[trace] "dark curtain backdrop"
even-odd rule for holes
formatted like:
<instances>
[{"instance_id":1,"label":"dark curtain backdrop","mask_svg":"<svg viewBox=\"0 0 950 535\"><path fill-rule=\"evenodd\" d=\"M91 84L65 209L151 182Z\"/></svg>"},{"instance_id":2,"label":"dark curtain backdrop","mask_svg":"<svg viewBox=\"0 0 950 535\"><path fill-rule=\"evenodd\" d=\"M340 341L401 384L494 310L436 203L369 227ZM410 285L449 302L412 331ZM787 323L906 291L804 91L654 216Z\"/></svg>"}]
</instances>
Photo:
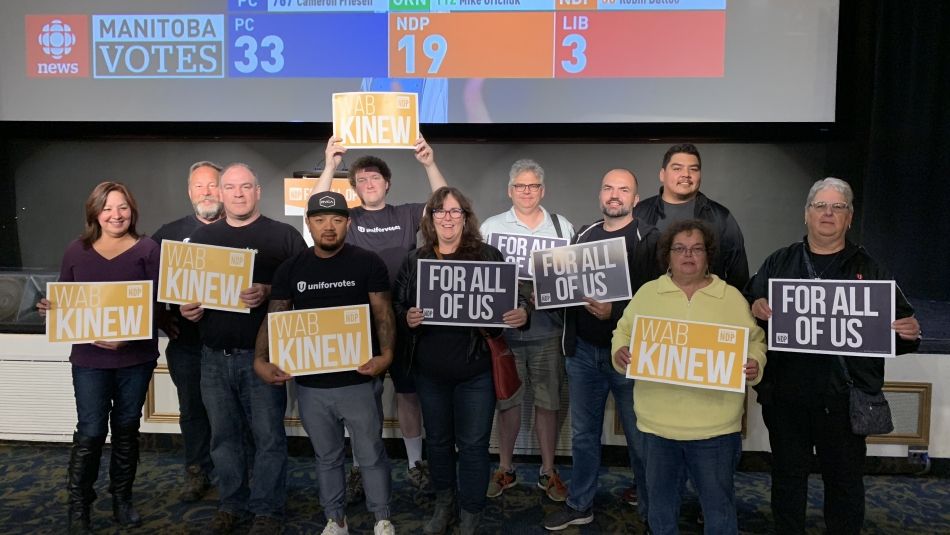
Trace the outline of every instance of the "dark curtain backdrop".
<instances>
[{"instance_id":1,"label":"dark curtain backdrop","mask_svg":"<svg viewBox=\"0 0 950 535\"><path fill-rule=\"evenodd\" d=\"M15 192L13 158L10 153L11 147L4 141L0 146L0 267L21 267L21 261L17 222L18 213Z\"/></svg>"},{"instance_id":2,"label":"dark curtain backdrop","mask_svg":"<svg viewBox=\"0 0 950 535\"><path fill-rule=\"evenodd\" d=\"M908 296L927 300L950 301L950 31L950 2L879 0L873 4L874 15L867 20L873 24L871 88L867 141L867 157L862 190L863 211L861 240L871 254L890 268ZM950 318L942 318L945 325Z\"/></svg>"}]
</instances>

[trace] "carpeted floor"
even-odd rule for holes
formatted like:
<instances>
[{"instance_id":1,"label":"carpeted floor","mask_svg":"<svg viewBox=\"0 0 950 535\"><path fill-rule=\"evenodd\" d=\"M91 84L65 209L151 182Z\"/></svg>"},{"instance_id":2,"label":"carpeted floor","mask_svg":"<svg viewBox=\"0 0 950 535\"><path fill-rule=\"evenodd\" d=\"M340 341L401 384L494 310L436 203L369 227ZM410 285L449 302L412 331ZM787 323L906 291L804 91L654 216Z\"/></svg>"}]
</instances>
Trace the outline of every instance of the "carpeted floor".
<instances>
[{"instance_id":1,"label":"carpeted floor","mask_svg":"<svg viewBox=\"0 0 950 535\"><path fill-rule=\"evenodd\" d=\"M0 442L0 534L56 534L65 532L65 470L69 446ZM950 480L934 477L868 476L866 534L950 534ZM163 451L144 451L135 488L135 503L146 524L127 533L196 533L214 514L216 503L213 495L196 504L182 504L175 499L181 484L181 467L178 453ZM559 508L535 487L537 466L525 465L518 468L519 485L490 502L483 519L483 534L512 534L547 533L539 524L544 515ZM593 524L580 528L570 528L563 533L642 533L643 527L634 508L619 501L620 492L630 483L628 469L604 468L601 474ZM287 518L284 534L320 533L325 523L319 506L313 460L304 456L291 456L289 465ZM736 476L738 519L741 533L769 533L771 517L768 501L770 477L766 472L739 472ZM413 493L405 479L405 460L394 460L392 518L398 533L421 533L424 518L430 511L432 497ZM93 526L97 533L120 533L111 521L110 497L107 493L107 463L105 459L96 488L100 497L94 506ZM810 480L809 533L823 533L821 481L816 477ZM361 505L349 508L350 533L372 533L372 515ZM698 507L694 500L686 502L680 530L684 533L702 533L694 521ZM570 478L570 466L560 468L565 480Z\"/></svg>"}]
</instances>

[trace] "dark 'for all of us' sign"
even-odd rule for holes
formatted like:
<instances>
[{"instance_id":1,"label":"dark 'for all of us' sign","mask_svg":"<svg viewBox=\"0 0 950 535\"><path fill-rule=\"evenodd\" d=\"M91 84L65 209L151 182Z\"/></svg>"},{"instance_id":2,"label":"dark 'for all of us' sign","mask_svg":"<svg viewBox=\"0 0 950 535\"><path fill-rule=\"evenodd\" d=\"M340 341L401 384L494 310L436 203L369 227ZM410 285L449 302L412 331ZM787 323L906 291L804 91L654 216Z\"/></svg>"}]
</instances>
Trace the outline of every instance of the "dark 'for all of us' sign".
<instances>
[{"instance_id":1,"label":"dark 'for all of us' sign","mask_svg":"<svg viewBox=\"0 0 950 535\"><path fill-rule=\"evenodd\" d=\"M769 349L781 351L874 357L895 357L896 343L891 324L895 319L894 281L769 279L769 304L772 310L772 316L769 322Z\"/></svg>"},{"instance_id":2,"label":"dark 'for all of us' sign","mask_svg":"<svg viewBox=\"0 0 950 535\"><path fill-rule=\"evenodd\" d=\"M601 302L628 300L632 297L630 277L627 262L625 238L621 237L572 245L533 252L535 303L537 310L583 304L585 296Z\"/></svg>"},{"instance_id":3,"label":"dark 'for all of us' sign","mask_svg":"<svg viewBox=\"0 0 950 535\"><path fill-rule=\"evenodd\" d=\"M479 326L488 327L507 327L502 318L503 314L517 307L517 265L505 262L460 261L419 259L417 275L417 306L423 310L423 323L432 325Z\"/></svg>"}]
</instances>

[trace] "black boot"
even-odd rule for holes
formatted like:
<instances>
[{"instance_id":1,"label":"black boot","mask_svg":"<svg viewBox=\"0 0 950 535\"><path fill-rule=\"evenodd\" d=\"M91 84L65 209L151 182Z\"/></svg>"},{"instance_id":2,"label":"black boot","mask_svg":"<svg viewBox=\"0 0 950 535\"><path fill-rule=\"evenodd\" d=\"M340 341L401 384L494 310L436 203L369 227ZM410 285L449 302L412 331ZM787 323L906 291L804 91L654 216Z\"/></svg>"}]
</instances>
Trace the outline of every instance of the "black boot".
<instances>
[{"instance_id":1,"label":"black boot","mask_svg":"<svg viewBox=\"0 0 950 535\"><path fill-rule=\"evenodd\" d=\"M73 534L91 534L90 507L96 496L93 486L97 478L100 464L101 452L105 437L87 437L74 432L73 442L67 472L68 518L68 533Z\"/></svg>"},{"instance_id":2,"label":"black boot","mask_svg":"<svg viewBox=\"0 0 950 535\"><path fill-rule=\"evenodd\" d=\"M137 527L142 523L141 517L132 504L132 487L134 482L139 456L138 427L113 429L112 440L112 451L110 463L110 484L109 491L113 496L112 502L114 519L119 525Z\"/></svg>"}]
</instances>

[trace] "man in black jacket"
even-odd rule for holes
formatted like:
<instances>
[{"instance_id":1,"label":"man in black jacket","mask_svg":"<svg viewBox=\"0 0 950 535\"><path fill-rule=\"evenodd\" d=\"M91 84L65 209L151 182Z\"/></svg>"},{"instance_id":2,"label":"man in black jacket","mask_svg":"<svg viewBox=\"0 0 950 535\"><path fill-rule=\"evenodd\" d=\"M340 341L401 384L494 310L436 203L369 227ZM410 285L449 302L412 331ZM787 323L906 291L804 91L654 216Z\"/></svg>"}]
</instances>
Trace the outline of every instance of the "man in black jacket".
<instances>
[{"instance_id":1,"label":"man in black jacket","mask_svg":"<svg viewBox=\"0 0 950 535\"><path fill-rule=\"evenodd\" d=\"M720 245L718 257L711 260L711 271L736 288L743 289L749 278L748 261L745 253L743 236L738 224L727 208L703 195L699 190L701 183L701 159L698 149L689 143L671 146L664 155L659 175L661 186L659 195L646 199L635 207L635 216L648 224L655 226L661 233L674 222L686 219L699 219L706 222L714 229Z\"/></svg>"}]
</instances>

